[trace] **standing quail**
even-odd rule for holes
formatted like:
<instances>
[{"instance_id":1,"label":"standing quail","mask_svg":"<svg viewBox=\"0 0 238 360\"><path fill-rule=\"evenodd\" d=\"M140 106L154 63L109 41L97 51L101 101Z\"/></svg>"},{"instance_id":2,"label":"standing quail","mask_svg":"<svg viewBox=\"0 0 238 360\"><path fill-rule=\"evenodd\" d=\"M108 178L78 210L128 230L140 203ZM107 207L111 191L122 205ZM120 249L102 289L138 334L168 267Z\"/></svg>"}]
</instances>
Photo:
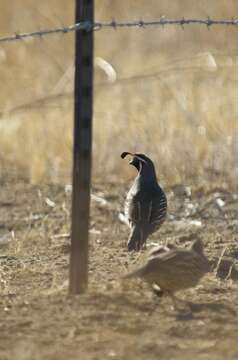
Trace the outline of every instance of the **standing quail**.
<instances>
[{"instance_id":1,"label":"standing quail","mask_svg":"<svg viewBox=\"0 0 238 360\"><path fill-rule=\"evenodd\" d=\"M203 252L203 242L198 238L189 249L174 248L170 250L160 252L156 255L152 254L144 265L132 272L124 276L124 278L132 278L137 277L141 278L152 286L155 285L159 286L160 290L172 296L177 291L193 287L197 285L199 281L210 269L209 263Z\"/></svg>"},{"instance_id":2,"label":"standing quail","mask_svg":"<svg viewBox=\"0 0 238 360\"><path fill-rule=\"evenodd\" d=\"M138 172L133 184L127 195L125 205L125 216L129 225L131 230L127 245L128 247L128 251L136 250L136 251L140 250L145 243L149 235L157 231L166 218L167 208L167 200L165 194L157 182L156 174L153 162L148 157L143 154L132 154L128 152L124 152L120 155L123 159L128 155L132 155L131 165L135 166Z\"/></svg>"}]
</instances>

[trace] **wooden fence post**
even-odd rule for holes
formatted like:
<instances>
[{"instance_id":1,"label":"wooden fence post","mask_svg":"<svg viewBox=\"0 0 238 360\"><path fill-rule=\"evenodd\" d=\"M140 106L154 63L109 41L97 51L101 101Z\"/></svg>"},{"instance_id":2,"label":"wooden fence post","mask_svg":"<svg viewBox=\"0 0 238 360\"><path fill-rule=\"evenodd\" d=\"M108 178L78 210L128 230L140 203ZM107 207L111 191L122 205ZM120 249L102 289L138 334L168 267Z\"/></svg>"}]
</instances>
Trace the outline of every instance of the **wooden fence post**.
<instances>
[{"instance_id":1,"label":"wooden fence post","mask_svg":"<svg viewBox=\"0 0 238 360\"><path fill-rule=\"evenodd\" d=\"M93 84L93 32L91 28L87 30L80 30L75 33L75 82L74 105L74 134L73 157L73 179L72 202L71 246L70 267L70 284L69 289L70 293L75 294L82 293L86 291L88 284L88 250L90 201L91 167L92 137ZM92 24L94 20L94 0L76 0L76 23L87 21Z\"/></svg>"}]
</instances>

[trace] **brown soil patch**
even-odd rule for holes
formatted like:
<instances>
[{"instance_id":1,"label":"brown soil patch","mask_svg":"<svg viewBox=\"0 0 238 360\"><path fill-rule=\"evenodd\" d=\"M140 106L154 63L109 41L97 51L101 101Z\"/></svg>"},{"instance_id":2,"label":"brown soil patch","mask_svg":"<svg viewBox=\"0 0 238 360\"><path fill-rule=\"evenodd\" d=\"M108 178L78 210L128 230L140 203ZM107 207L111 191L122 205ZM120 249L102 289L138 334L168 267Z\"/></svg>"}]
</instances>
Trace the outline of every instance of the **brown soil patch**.
<instances>
[{"instance_id":1,"label":"brown soil patch","mask_svg":"<svg viewBox=\"0 0 238 360\"><path fill-rule=\"evenodd\" d=\"M123 285L119 281L121 275L141 261L144 255L128 254L125 245L128 234L128 228L118 220L118 213L122 208L125 186L112 183L107 185L98 182L93 189L93 193L106 200L105 204L92 199L90 253L90 283L88 293L82 296L69 296L67 282L69 270L69 259L70 241L63 235L69 232L70 195L63 186L34 186L21 182L1 180L0 203L0 332L0 360L17 359L21 360L40 359L149 359L238 359L237 333L238 321L237 315L238 305L238 243L237 239L238 221L238 196L224 187L202 189L192 188L190 195L186 188L179 186L167 190L169 198L170 216L157 235L153 236L151 241L175 243L180 246L188 246L197 235L204 240L206 253L214 264L214 272L205 278L197 288L177 295L191 303L193 316L184 316L171 308L170 298L159 299L141 282L133 282ZM221 264L216 270L218 258Z\"/></svg>"}]
</instances>

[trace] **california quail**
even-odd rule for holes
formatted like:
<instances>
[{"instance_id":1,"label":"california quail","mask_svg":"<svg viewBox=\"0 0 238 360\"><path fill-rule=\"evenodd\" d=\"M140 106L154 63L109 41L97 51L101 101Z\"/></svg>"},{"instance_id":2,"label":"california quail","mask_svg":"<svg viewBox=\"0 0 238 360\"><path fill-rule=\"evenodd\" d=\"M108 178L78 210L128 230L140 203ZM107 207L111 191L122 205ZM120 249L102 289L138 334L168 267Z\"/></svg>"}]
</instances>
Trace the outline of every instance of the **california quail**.
<instances>
[{"instance_id":1,"label":"california quail","mask_svg":"<svg viewBox=\"0 0 238 360\"><path fill-rule=\"evenodd\" d=\"M132 272L124 276L124 278L132 278L137 277L141 278L151 285L156 284L162 291L172 296L177 291L196 286L201 278L208 272L210 271L209 263L203 252L203 246L202 242L199 238L193 244L190 249L175 248L167 251L163 251L157 255L150 256L144 265Z\"/></svg>"},{"instance_id":2,"label":"california quail","mask_svg":"<svg viewBox=\"0 0 238 360\"><path fill-rule=\"evenodd\" d=\"M138 172L133 184L127 195L125 205L125 216L131 229L130 235L128 241L128 251L134 250L139 251L145 243L149 235L158 230L161 225L165 220L167 211L167 200L165 194L157 182L156 174L154 164L148 157L143 154L132 154L128 152L123 152L120 157L124 158L128 155L132 155L131 165L135 166Z\"/></svg>"}]
</instances>

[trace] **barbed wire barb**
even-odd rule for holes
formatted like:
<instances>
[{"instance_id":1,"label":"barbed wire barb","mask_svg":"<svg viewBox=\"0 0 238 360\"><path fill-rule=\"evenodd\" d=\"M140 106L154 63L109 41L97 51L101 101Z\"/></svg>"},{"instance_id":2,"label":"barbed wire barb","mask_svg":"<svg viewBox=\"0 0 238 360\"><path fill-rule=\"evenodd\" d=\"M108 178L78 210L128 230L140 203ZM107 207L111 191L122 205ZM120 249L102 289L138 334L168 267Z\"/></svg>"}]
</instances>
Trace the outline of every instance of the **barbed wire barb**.
<instances>
[{"instance_id":1,"label":"barbed wire barb","mask_svg":"<svg viewBox=\"0 0 238 360\"><path fill-rule=\"evenodd\" d=\"M162 16L157 20L146 21L142 19L131 21L117 21L113 19L107 22L95 22L91 23L87 21L82 22L74 24L67 26L63 26L47 29L30 32L17 33L5 36L0 37L0 42L7 42L19 40L27 38L40 37L46 36L59 33L65 34L82 30L89 31L93 31L100 30L104 28L110 28L114 29L123 28L131 28L136 27L141 29L145 29L147 27L156 26L164 28L166 26L172 25L177 26L181 26L182 30L185 26L192 25L205 25L209 30L211 26L220 25L232 26L237 27L238 25L238 18L224 19L218 20L212 19L209 17L206 19L185 19L184 17L180 19L168 19L164 16Z\"/></svg>"},{"instance_id":2,"label":"barbed wire barb","mask_svg":"<svg viewBox=\"0 0 238 360\"><path fill-rule=\"evenodd\" d=\"M210 30L211 22L211 20L209 16L208 15L207 22L207 29Z\"/></svg>"}]
</instances>

